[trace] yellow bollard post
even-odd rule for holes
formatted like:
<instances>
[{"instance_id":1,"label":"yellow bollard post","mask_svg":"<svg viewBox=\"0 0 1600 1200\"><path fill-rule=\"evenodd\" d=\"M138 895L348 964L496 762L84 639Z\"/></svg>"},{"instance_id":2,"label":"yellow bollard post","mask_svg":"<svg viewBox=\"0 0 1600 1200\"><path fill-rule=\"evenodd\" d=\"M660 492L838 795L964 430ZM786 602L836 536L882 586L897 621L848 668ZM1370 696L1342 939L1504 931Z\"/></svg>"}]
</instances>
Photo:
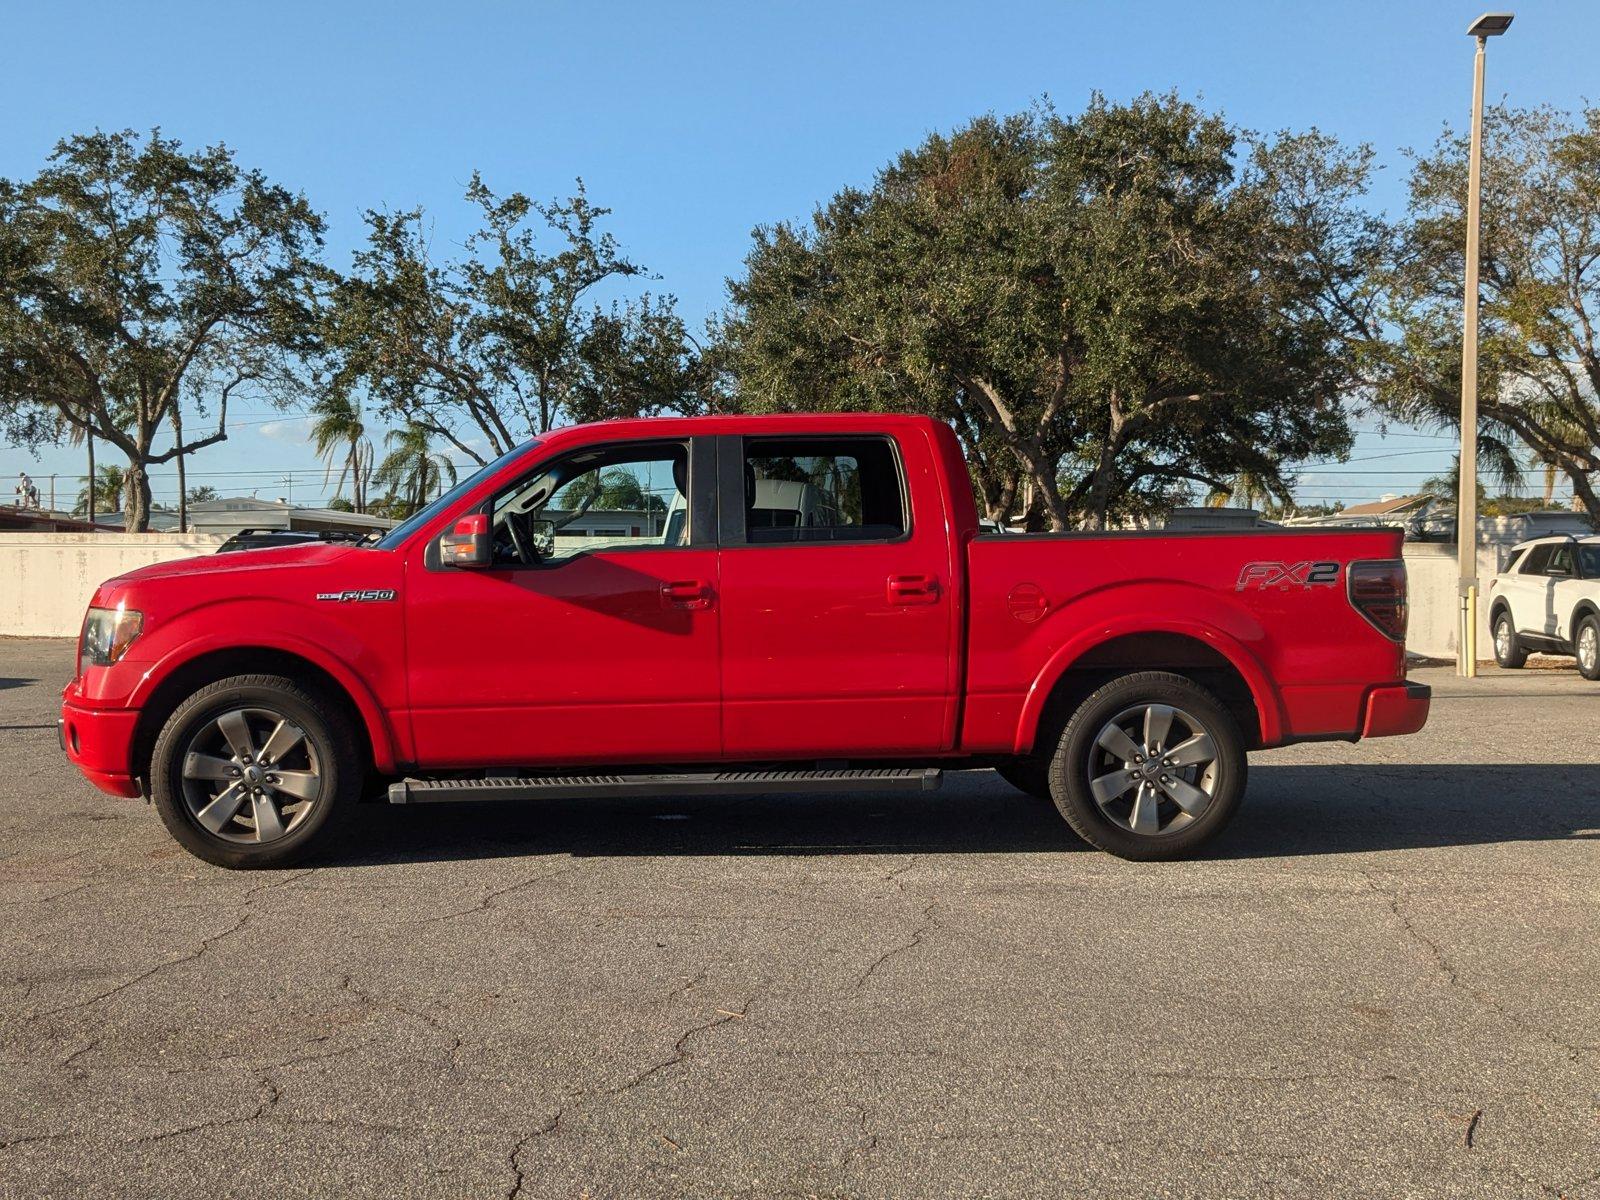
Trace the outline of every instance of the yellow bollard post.
<instances>
[{"instance_id":1,"label":"yellow bollard post","mask_svg":"<svg viewBox=\"0 0 1600 1200\"><path fill-rule=\"evenodd\" d=\"M1466 649L1465 662L1465 676L1474 679L1477 675L1476 657L1477 651L1476 635L1477 631L1476 613L1477 609L1477 587L1473 585L1467 589L1467 594L1464 599L1465 645Z\"/></svg>"}]
</instances>

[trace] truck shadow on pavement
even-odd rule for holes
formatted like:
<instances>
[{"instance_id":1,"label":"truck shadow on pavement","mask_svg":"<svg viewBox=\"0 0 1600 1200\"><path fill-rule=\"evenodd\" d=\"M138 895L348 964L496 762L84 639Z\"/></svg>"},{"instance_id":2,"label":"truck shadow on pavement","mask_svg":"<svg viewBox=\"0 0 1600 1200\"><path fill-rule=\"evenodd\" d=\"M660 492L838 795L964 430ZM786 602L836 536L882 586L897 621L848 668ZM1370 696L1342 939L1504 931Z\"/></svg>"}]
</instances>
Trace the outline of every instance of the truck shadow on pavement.
<instances>
[{"instance_id":1,"label":"truck shadow on pavement","mask_svg":"<svg viewBox=\"0 0 1600 1200\"><path fill-rule=\"evenodd\" d=\"M357 811L343 845L318 859L325 865L354 866L563 853L573 857L1033 853L1087 850L1049 804L1018 793L989 771L948 775L943 791L926 795L719 796L510 804L372 805ZM1293 857L1600 837L1600 767L1569 765L1368 765L1255 765L1242 808L1232 825L1198 857L1217 860Z\"/></svg>"}]
</instances>

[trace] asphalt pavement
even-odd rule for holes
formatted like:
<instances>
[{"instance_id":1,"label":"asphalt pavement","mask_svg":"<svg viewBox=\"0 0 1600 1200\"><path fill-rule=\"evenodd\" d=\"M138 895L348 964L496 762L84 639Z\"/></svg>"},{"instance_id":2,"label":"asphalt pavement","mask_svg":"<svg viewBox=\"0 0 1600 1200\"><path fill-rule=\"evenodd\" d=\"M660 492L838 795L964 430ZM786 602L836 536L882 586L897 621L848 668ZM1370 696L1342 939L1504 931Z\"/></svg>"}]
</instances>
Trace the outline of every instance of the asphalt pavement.
<instances>
[{"instance_id":1,"label":"asphalt pavement","mask_svg":"<svg viewBox=\"0 0 1600 1200\"><path fill-rule=\"evenodd\" d=\"M1429 729L1413 738L1296 747L1255 756L1242 813L1204 860L1134 865L1082 848L1053 811L984 772L956 774L935 795L677 799L363 809L343 850L302 870L230 874L180 851L145 804L95 793L59 755L52 722L74 649L69 641L0 639L0 1196L721 1197L1600 1196L1600 688L1566 669L1488 673L1476 682L1424 668L1437 693Z\"/></svg>"}]
</instances>

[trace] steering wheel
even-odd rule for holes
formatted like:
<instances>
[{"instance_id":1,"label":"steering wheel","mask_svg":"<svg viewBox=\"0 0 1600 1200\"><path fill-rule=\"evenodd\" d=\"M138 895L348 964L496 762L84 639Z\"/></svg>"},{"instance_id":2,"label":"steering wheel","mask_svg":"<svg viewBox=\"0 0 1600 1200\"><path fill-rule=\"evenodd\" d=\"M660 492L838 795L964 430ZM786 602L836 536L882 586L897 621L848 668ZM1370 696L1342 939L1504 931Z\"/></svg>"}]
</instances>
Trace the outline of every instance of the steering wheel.
<instances>
[{"instance_id":1,"label":"steering wheel","mask_svg":"<svg viewBox=\"0 0 1600 1200\"><path fill-rule=\"evenodd\" d=\"M509 511L506 515L505 526L517 556L524 565L532 566L537 565L538 557L532 550L520 526L521 515Z\"/></svg>"}]
</instances>

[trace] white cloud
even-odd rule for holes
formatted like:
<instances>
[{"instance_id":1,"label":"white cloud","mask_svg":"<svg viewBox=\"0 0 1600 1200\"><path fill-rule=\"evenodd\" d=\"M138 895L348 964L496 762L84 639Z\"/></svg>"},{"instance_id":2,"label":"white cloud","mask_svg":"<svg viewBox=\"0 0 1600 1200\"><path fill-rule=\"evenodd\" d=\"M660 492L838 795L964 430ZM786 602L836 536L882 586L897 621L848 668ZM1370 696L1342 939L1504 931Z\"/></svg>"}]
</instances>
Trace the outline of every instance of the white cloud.
<instances>
[{"instance_id":1,"label":"white cloud","mask_svg":"<svg viewBox=\"0 0 1600 1200\"><path fill-rule=\"evenodd\" d=\"M281 420L268 421L256 427L254 433L275 441L297 446L306 444L309 440L312 419L309 415ZM230 432L230 440L240 435ZM248 432L241 429L240 433L248 437Z\"/></svg>"}]
</instances>

